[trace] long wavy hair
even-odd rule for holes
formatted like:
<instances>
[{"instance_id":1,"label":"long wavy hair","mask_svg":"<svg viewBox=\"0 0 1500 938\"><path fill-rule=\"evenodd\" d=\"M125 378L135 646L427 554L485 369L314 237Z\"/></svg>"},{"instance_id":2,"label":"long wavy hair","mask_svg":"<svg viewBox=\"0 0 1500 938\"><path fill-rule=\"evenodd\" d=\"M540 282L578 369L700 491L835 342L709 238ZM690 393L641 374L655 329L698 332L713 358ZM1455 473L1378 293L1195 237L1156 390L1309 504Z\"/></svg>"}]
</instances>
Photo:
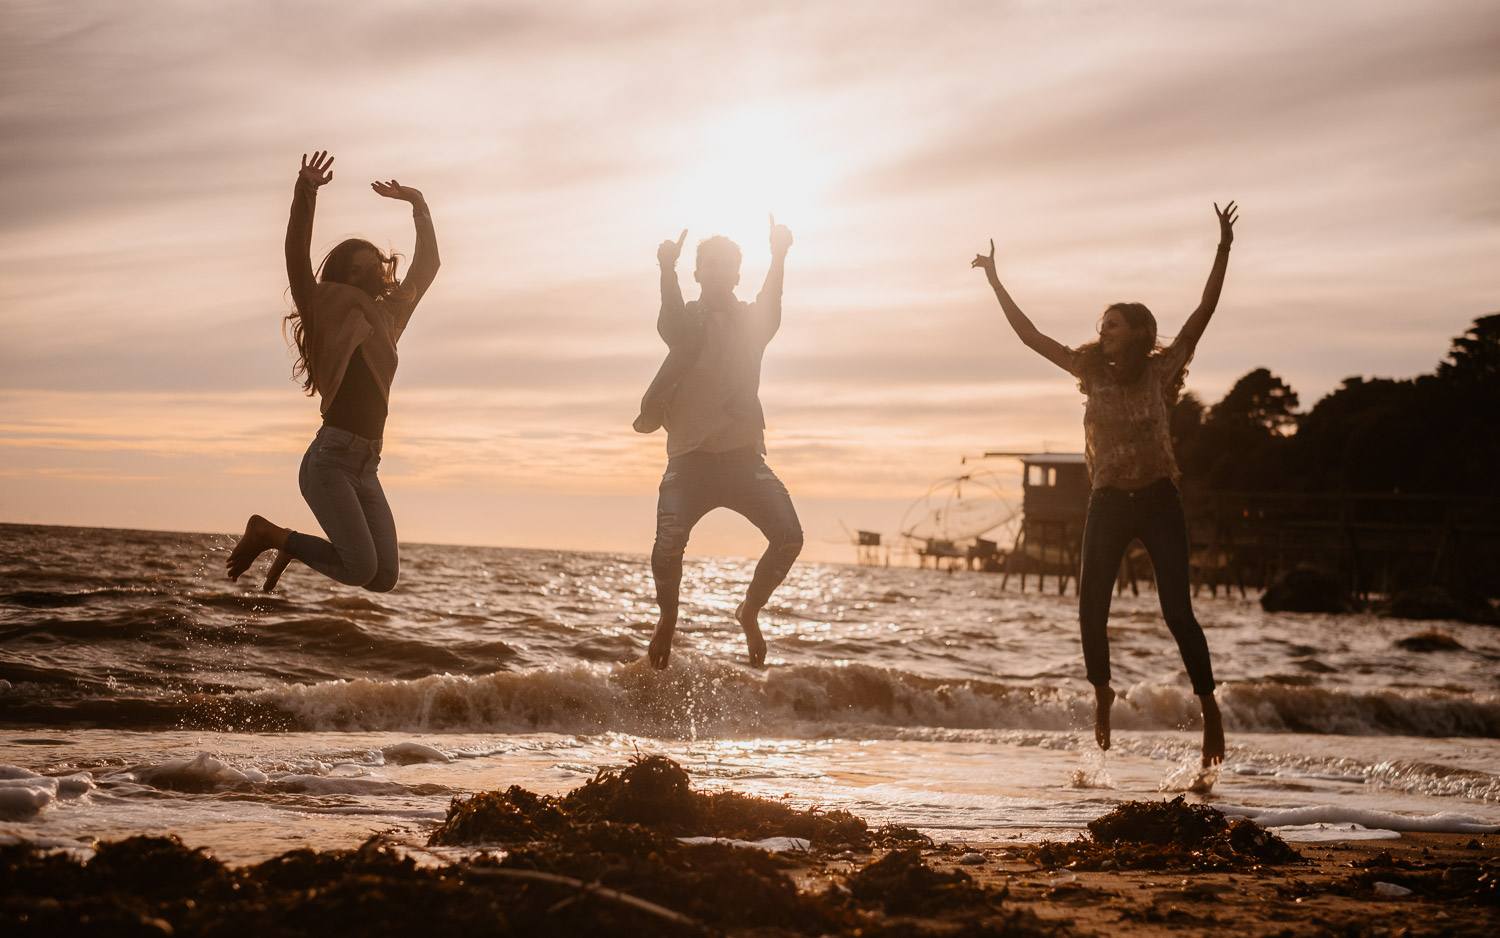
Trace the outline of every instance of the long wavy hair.
<instances>
[{"instance_id":1,"label":"long wavy hair","mask_svg":"<svg viewBox=\"0 0 1500 938\"><path fill-rule=\"evenodd\" d=\"M393 252L388 256L368 240L354 238L343 241L330 250L319 266L316 278L321 282L350 284L350 271L354 254L361 250L370 250L378 257L382 270L380 287L374 294L374 298L399 296L403 288L396 276L400 255ZM293 377L299 380L307 396L314 396L318 390L311 366L311 356L301 311L294 306L283 322L283 334L296 349L297 355L292 371Z\"/></svg>"},{"instance_id":2,"label":"long wavy hair","mask_svg":"<svg viewBox=\"0 0 1500 938\"><path fill-rule=\"evenodd\" d=\"M1142 380L1147 371L1150 360L1161 352L1157 323L1151 311L1143 303L1113 303L1105 309L1104 317L1113 311L1120 312L1133 334L1121 352L1112 360L1105 354L1101 340L1097 339L1078 348L1079 364L1079 388L1087 394L1090 387L1111 384L1129 386ZM1187 369L1183 366L1162 391L1168 408L1176 404L1184 386Z\"/></svg>"}]
</instances>

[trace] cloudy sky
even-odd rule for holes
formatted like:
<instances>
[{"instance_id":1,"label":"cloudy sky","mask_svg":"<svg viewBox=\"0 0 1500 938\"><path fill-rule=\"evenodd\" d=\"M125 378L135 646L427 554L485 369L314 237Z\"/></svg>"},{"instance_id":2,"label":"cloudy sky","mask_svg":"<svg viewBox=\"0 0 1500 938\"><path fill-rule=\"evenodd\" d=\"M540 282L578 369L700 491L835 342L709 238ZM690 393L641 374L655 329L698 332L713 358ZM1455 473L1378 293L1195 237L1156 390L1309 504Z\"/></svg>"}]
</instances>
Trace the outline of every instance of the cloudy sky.
<instances>
[{"instance_id":1,"label":"cloudy sky","mask_svg":"<svg viewBox=\"0 0 1500 938\"><path fill-rule=\"evenodd\" d=\"M295 486L298 461L318 422L316 403L299 395L279 326L288 306L280 243L300 154L321 148L336 154L335 181L320 194L314 252L356 234L410 254L410 215L366 186L388 177L422 189L433 209L444 265L403 340L382 471L405 540L646 552L664 443L628 427L657 362L655 245L666 236L728 234L746 247L741 295L753 295L767 265L766 212L794 230L782 330L767 354L763 384L771 462L795 494L814 558L849 559L839 523L893 533L914 498L984 449L1079 449L1082 407L1073 383L1014 339L971 258L994 237L1002 279L1044 332L1076 346L1112 300L1147 302L1170 334L1197 302L1218 236L1210 203L1238 199L1243 213L1223 300L1188 377L1188 388L1213 403L1246 371L1269 366L1311 403L1352 374L1404 377L1430 371L1472 319L1500 305L1500 9L1490 0L939 2L547 2L0 0L0 250L7 272L0 351L0 521L234 532L252 510L294 527L315 528ZM749 524L719 512L694 537L695 553L758 553ZM1015 466L991 465L1014 488Z\"/></svg>"}]
</instances>

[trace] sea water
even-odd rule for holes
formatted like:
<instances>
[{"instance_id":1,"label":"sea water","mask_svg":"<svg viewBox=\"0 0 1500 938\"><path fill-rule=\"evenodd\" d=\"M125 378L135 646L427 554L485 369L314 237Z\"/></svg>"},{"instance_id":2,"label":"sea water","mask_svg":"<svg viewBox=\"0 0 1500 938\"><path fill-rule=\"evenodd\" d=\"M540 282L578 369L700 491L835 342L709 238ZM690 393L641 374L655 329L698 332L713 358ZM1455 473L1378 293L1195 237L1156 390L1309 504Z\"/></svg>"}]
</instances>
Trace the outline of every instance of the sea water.
<instances>
[{"instance_id":1,"label":"sea water","mask_svg":"<svg viewBox=\"0 0 1500 938\"><path fill-rule=\"evenodd\" d=\"M1195 598L1213 657L1230 751L1218 771L1201 771L1199 708L1150 589L1117 595L1110 626L1116 700L1113 748L1102 754L1092 740L1092 689L1084 682L1073 595L1021 590L991 574L799 563L761 617L770 648L766 669L750 668L732 614L754 569L752 559L690 559L685 572L682 617L669 669L658 673L642 659L656 618L648 557L405 544L400 586L384 595L343 587L295 565L272 595L222 578L231 536L0 525L0 836L71 848L137 833L174 833L230 862L253 862L299 846L348 847L377 832L420 846L454 797L513 784L555 794L644 753L665 753L686 766L696 785L854 811L872 822L915 826L942 840L981 842L1072 838L1115 803L1183 794L1303 839L1393 836L1401 830L1500 831L1500 629L1454 622L1410 622L1369 615L1269 614L1250 594ZM1439 651L1409 651L1400 640L1430 630L1450 638Z\"/></svg>"}]
</instances>

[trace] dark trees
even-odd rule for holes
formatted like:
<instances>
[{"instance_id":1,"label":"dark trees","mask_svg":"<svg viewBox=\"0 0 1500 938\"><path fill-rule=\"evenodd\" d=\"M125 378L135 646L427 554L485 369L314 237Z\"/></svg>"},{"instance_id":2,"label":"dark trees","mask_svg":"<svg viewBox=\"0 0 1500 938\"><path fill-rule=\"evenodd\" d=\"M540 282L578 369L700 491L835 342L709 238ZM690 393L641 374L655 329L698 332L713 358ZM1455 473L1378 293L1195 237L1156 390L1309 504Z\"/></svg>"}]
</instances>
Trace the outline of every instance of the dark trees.
<instances>
[{"instance_id":1,"label":"dark trees","mask_svg":"<svg viewBox=\"0 0 1500 938\"><path fill-rule=\"evenodd\" d=\"M1268 435L1283 436L1295 431L1297 423L1295 409L1298 405L1298 395L1281 379L1264 367L1255 369L1237 381L1222 401L1209 411L1209 422L1246 431L1260 437Z\"/></svg>"},{"instance_id":2,"label":"dark trees","mask_svg":"<svg viewBox=\"0 0 1500 938\"><path fill-rule=\"evenodd\" d=\"M1202 404L1186 397L1174 408L1172 427L1182 470L1199 485L1213 490L1257 490L1280 489L1287 484L1285 452L1287 441L1286 434L1296 428L1297 395L1283 380L1261 367L1242 377L1219 404L1214 405L1194 428L1194 418L1203 413Z\"/></svg>"},{"instance_id":3,"label":"dark trees","mask_svg":"<svg viewBox=\"0 0 1500 938\"><path fill-rule=\"evenodd\" d=\"M1284 381L1263 367L1242 376L1221 402L1206 410L1197 398L1186 394L1173 411L1171 429L1180 465L1190 485L1201 490L1500 495L1500 313L1478 318L1467 332L1454 339L1448 356L1431 374L1408 379L1350 377L1304 414L1297 414L1298 396Z\"/></svg>"}]
</instances>

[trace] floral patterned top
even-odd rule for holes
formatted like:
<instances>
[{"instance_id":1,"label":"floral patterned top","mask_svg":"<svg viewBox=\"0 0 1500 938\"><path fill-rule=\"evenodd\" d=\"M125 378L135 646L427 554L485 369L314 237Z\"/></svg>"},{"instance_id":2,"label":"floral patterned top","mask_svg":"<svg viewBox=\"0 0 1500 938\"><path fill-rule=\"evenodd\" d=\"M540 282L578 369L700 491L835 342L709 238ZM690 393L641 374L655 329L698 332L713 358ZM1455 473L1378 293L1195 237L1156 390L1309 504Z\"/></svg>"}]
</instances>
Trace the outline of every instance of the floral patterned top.
<instances>
[{"instance_id":1,"label":"floral patterned top","mask_svg":"<svg viewBox=\"0 0 1500 938\"><path fill-rule=\"evenodd\" d=\"M1081 374L1076 349L1070 372L1079 378L1087 399L1084 421L1086 461L1094 490L1108 486L1135 487L1166 477L1175 483L1180 475L1173 452L1170 431L1170 406L1164 394L1191 358L1192 348L1180 341L1152 355L1140 380L1130 385L1090 381Z\"/></svg>"}]
</instances>

